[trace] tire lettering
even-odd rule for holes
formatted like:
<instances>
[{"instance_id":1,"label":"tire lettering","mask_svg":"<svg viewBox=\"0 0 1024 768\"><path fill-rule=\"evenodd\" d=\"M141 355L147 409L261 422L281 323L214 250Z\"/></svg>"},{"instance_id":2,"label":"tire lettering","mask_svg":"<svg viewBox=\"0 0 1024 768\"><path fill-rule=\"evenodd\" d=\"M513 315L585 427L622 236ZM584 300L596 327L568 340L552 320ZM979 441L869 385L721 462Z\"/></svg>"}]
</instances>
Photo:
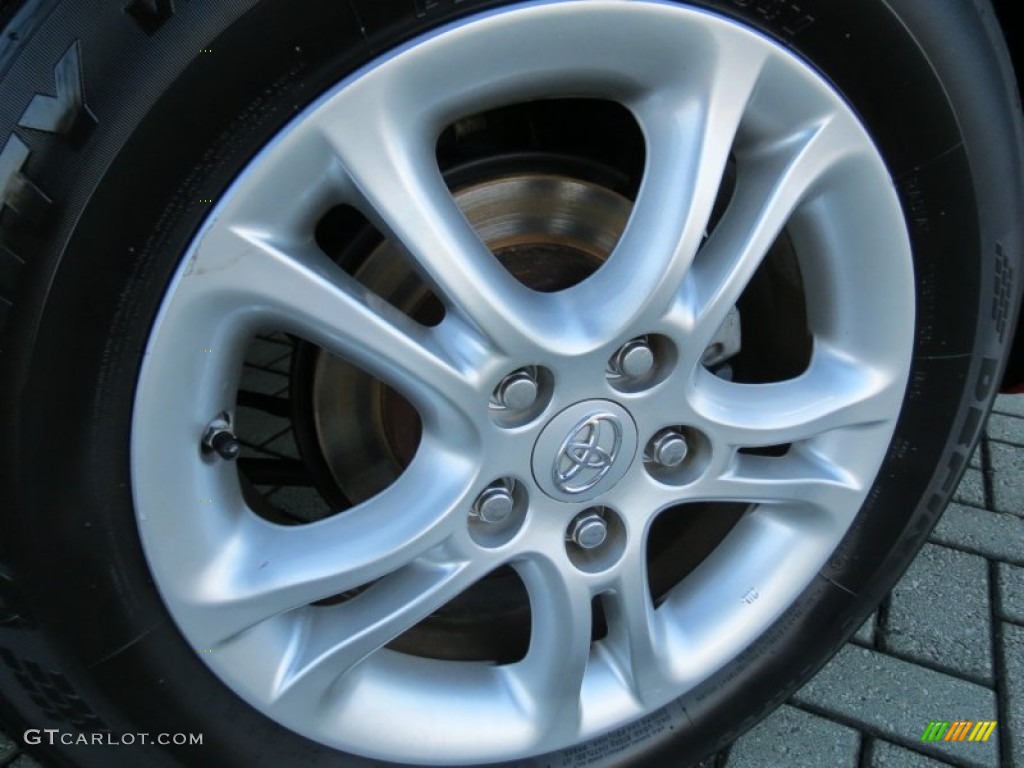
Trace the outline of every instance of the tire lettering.
<instances>
[{"instance_id":1,"label":"tire lettering","mask_svg":"<svg viewBox=\"0 0 1024 768\"><path fill-rule=\"evenodd\" d=\"M941 488L944 493L951 493L957 480L959 479L963 468L967 462L965 457L960 452L954 452L949 458L946 467L947 474L944 482Z\"/></svg>"},{"instance_id":2,"label":"tire lettering","mask_svg":"<svg viewBox=\"0 0 1024 768\"><path fill-rule=\"evenodd\" d=\"M80 144L96 124L97 120L86 103L82 69L81 46L76 40L58 62L54 69L55 96L36 94L23 114L18 124L22 127L65 136L74 144Z\"/></svg>"},{"instance_id":3,"label":"tire lettering","mask_svg":"<svg viewBox=\"0 0 1024 768\"><path fill-rule=\"evenodd\" d=\"M983 414L980 408L972 406L968 410L959 438L959 443L965 445L972 444L982 425L983 418Z\"/></svg>"},{"instance_id":4,"label":"tire lettering","mask_svg":"<svg viewBox=\"0 0 1024 768\"><path fill-rule=\"evenodd\" d=\"M734 5L743 8L749 8L757 12L764 20L772 22L790 37L796 36L814 23L815 19L813 15L805 12L801 6L788 0L731 0Z\"/></svg>"},{"instance_id":5,"label":"tire lettering","mask_svg":"<svg viewBox=\"0 0 1024 768\"><path fill-rule=\"evenodd\" d=\"M1009 322L1009 314L1015 273L1010 261L1001 244L996 243L995 281L993 301L991 316L997 331L1000 343L1004 342L1006 332Z\"/></svg>"},{"instance_id":6,"label":"tire lettering","mask_svg":"<svg viewBox=\"0 0 1024 768\"><path fill-rule=\"evenodd\" d=\"M984 412L980 407L972 406L967 410L964 423L958 435L956 444L945 465L945 476L939 492L933 494L926 503L926 509L935 517L945 509L949 496L967 462L968 451L974 443L975 437L982 424ZM977 402L982 405L987 404L997 385L996 375L1000 362L995 358L986 357L981 359L973 392Z\"/></svg>"},{"instance_id":7,"label":"tire lettering","mask_svg":"<svg viewBox=\"0 0 1024 768\"><path fill-rule=\"evenodd\" d=\"M919 177L915 176L909 176L900 185L904 206L907 212L907 216L916 228L923 232L931 232L931 225L927 202Z\"/></svg>"},{"instance_id":8,"label":"tire lettering","mask_svg":"<svg viewBox=\"0 0 1024 768\"><path fill-rule=\"evenodd\" d=\"M417 18L423 18L430 12L439 5L439 0L414 0L415 14Z\"/></svg>"},{"instance_id":9,"label":"tire lettering","mask_svg":"<svg viewBox=\"0 0 1024 768\"><path fill-rule=\"evenodd\" d=\"M987 357L982 359L975 390L975 398L980 402L986 402L993 391L997 383L996 374L999 364L998 360Z\"/></svg>"},{"instance_id":10,"label":"tire lettering","mask_svg":"<svg viewBox=\"0 0 1024 768\"><path fill-rule=\"evenodd\" d=\"M57 670L44 668L41 664L17 655L9 649L0 647L0 661L8 669L33 701L39 706L43 714L57 723L65 723L83 731L102 731L109 730L105 722L93 711L88 703L80 696L67 678Z\"/></svg>"},{"instance_id":11,"label":"tire lettering","mask_svg":"<svg viewBox=\"0 0 1024 768\"><path fill-rule=\"evenodd\" d=\"M560 754L560 761L554 764L560 768L588 768L592 766L605 766L620 763L621 757L626 756L649 740L666 732L682 728L688 721L686 714L681 705L676 702L662 710L655 712L636 722L584 744L567 748Z\"/></svg>"},{"instance_id":12,"label":"tire lettering","mask_svg":"<svg viewBox=\"0 0 1024 768\"><path fill-rule=\"evenodd\" d=\"M23 172L23 168L31 153L27 145L16 135L12 133L0 154L0 209L7 207L33 224L40 224L52 202Z\"/></svg>"}]
</instances>

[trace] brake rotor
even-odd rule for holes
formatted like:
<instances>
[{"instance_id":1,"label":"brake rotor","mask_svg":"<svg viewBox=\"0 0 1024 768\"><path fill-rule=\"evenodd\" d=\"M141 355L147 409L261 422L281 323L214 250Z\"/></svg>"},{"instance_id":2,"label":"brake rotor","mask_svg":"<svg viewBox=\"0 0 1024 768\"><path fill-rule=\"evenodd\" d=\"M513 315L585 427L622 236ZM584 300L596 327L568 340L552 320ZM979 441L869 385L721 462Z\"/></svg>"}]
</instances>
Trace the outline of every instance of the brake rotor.
<instances>
[{"instance_id":1,"label":"brake rotor","mask_svg":"<svg viewBox=\"0 0 1024 768\"><path fill-rule=\"evenodd\" d=\"M632 205L628 199L598 184L565 176L540 173L526 173L493 179L462 188L453 194L457 204L483 241L508 271L525 285L540 292L554 292L575 285L597 270L615 247L628 219ZM411 461L419 442L421 424L414 408L400 395L339 357L317 349L312 372L312 415L317 444L334 482L350 504L360 503L388 487ZM387 240L376 244L352 274L361 284L419 322L435 326L444 315L444 307L399 248Z\"/></svg>"},{"instance_id":2,"label":"brake rotor","mask_svg":"<svg viewBox=\"0 0 1024 768\"><path fill-rule=\"evenodd\" d=\"M531 172L505 175L460 187L452 195L470 224L501 264L525 286L541 292L554 292L576 285L598 269L611 253L629 220L631 200L598 183L552 172ZM356 505L389 487L412 460L420 443L420 419L414 407L401 395L348 362L313 345L300 344L292 376L300 417L295 419L297 441L323 495L341 509ZM419 656L504 663L520 659L529 643L529 599L515 571L502 567L388 645L393 649ZM378 236L354 238L365 245L361 253L346 253L352 275L368 289L423 325L436 325L444 318L445 308L399 248ZM595 616L596 633L602 632L603 616Z\"/></svg>"}]
</instances>

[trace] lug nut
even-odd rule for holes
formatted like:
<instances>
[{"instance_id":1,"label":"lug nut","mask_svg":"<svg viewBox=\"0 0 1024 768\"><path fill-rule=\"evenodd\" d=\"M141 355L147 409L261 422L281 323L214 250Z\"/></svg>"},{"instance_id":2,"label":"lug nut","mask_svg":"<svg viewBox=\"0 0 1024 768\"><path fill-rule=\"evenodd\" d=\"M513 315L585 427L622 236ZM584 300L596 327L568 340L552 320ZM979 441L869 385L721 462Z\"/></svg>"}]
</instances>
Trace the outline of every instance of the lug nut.
<instances>
[{"instance_id":1,"label":"lug nut","mask_svg":"<svg viewBox=\"0 0 1024 768\"><path fill-rule=\"evenodd\" d=\"M240 454L242 445L232 431L226 420L217 420L207 430L203 439L203 446L206 450L214 452L224 460L235 460Z\"/></svg>"},{"instance_id":2,"label":"lug nut","mask_svg":"<svg viewBox=\"0 0 1024 768\"><path fill-rule=\"evenodd\" d=\"M573 522L570 532L570 539L578 546L583 549L595 549L604 543L608 534L608 526L604 519L597 513L586 513Z\"/></svg>"},{"instance_id":3,"label":"lug nut","mask_svg":"<svg viewBox=\"0 0 1024 768\"><path fill-rule=\"evenodd\" d=\"M480 521L490 524L497 524L505 521L511 516L514 506L514 500L509 489L503 485L494 485L484 490L474 504L473 509Z\"/></svg>"},{"instance_id":4,"label":"lug nut","mask_svg":"<svg viewBox=\"0 0 1024 768\"><path fill-rule=\"evenodd\" d=\"M525 410L529 408L536 402L539 392L539 387L536 379L532 372L526 369L521 369L506 376L495 390L495 399L500 406L510 410Z\"/></svg>"},{"instance_id":5,"label":"lug nut","mask_svg":"<svg viewBox=\"0 0 1024 768\"><path fill-rule=\"evenodd\" d=\"M689 452L689 446L686 437L677 430L669 428L663 430L654 436L649 445L648 456L655 462L665 467L676 467L684 462Z\"/></svg>"},{"instance_id":6,"label":"lug nut","mask_svg":"<svg viewBox=\"0 0 1024 768\"><path fill-rule=\"evenodd\" d=\"M643 338L638 338L630 341L623 345L612 357L609 362L610 369L615 375L631 378L640 378L651 371L655 364L654 354L647 340Z\"/></svg>"}]
</instances>

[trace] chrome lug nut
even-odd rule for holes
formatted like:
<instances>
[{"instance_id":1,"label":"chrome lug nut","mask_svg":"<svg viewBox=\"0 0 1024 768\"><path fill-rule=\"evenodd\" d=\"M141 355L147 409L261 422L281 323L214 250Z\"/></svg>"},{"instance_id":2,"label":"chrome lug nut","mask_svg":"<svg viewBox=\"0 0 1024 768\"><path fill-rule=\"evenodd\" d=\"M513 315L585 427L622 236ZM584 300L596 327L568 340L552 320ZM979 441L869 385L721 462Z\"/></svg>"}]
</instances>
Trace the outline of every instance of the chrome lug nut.
<instances>
[{"instance_id":1,"label":"chrome lug nut","mask_svg":"<svg viewBox=\"0 0 1024 768\"><path fill-rule=\"evenodd\" d=\"M520 369L506 376L495 390L495 399L500 406L510 410L525 410L531 407L537 400L539 393L539 385L533 373L526 369Z\"/></svg>"},{"instance_id":2,"label":"chrome lug nut","mask_svg":"<svg viewBox=\"0 0 1024 768\"><path fill-rule=\"evenodd\" d=\"M225 460L233 460L237 459L241 451L242 446L240 442L231 430L229 423L224 419L218 419L209 426L204 436L202 443L204 449L215 453Z\"/></svg>"},{"instance_id":3,"label":"chrome lug nut","mask_svg":"<svg viewBox=\"0 0 1024 768\"><path fill-rule=\"evenodd\" d=\"M665 467L676 467L684 462L689 452L689 446L686 437L677 430L669 428L663 430L654 436L649 444L648 455L654 462Z\"/></svg>"},{"instance_id":4,"label":"chrome lug nut","mask_svg":"<svg viewBox=\"0 0 1024 768\"><path fill-rule=\"evenodd\" d=\"M615 374L622 377L639 378L647 374L653 369L655 361L653 351L647 340L643 338L637 338L626 343L613 355L609 362L610 370Z\"/></svg>"},{"instance_id":5,"label":"chrome lug nut","mask_svg":"<svg viewBox=\"0 0 1024 768\"><path fill-rule=\"evenodd\" d=\"M570 535L571 541L581 548L589 550L599 547L604 543L608 535L608 527L606 522L598 513L586 513L575 520L571 526Z\"/></svg>"},{"instance_id":6,"label":"chrome lug nut","mask_svg":"<svg viewBox=\"0 0 1024 768\"><path fill-rule=\"evenodd\" d=\"M510 490L503 485L494 485L484 490L474 504L473 511L481 522L492 524L502 523L510 517L514 508L514 500Z\"/></svg>"}]
</instances>

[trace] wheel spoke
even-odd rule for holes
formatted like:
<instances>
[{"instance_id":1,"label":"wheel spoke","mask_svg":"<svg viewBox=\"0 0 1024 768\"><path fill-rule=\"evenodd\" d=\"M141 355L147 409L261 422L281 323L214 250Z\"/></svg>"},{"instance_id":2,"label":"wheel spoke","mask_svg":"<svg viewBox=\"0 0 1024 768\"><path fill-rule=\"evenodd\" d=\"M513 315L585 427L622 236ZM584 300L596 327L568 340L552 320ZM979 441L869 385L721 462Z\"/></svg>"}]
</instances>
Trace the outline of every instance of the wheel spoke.
<instances>
[{"instance_id":1,"label":"wheel spoke","mask_svg":"<svg viewBox=\"0 0 1024 768\"><path fill-rule=\"evenodd\" d=\"M819 183L846 160L862 150L862 141L852 121L834 113L788 137L745 150L736 160L741 170L730 206L697 257L689 276L693 291L697 328L692 353L700 355L724 322L768 252L798 207L811 196Z\"/></svg>"},{"instance_id":2,"label":"wheel spoke","mask_svg":"<svg viewBox=\"0 0 1024 768\"><path fill-rule=\"evenodd\" d=\"M539 740L571 738L578 732L581 720L581 697L583 680L590 657L592 629L591 593L584 583L563 572L562 567L540 555L514 564L529 594L532 620L529 651L523 661L508 668L524 706L532 713L535 722L543 724L543 732L537 734Z\"/></svg>"},{"instance_id":3,"label":"wheel spoke","mask_svg":"<svg viewBox=\"0 0 1024 768\"><path fill-rule=\"evenodd\" d=\"M345 593L396 571L426 551L446 541L453 531L448 523L454 511L459 516L465 503L464 469L450 464L443 467L427 462L415 462L398 481L373 499L324 521L293 527L272 525L246 511L238 517L229 540L216 546L207 566L194 576L193 598L186 606L197 627L202 626L203 641L211 647L250 627L286 611Z\"/></svg>"},{"instance_id":4,"label":"wheel spoke","mask_svg":"<svg viewBox=\"0 0 1024 768\"><path fill-rule=\"evenodd\" d=\"M298 245L285 251L257 231L239 228L212 233L200 246L204 267L186 274L182 287L193 303L192 322L228 322L272 324L321 345L403 392L418 408L424 417L439 411L449 415L472 394L466 379L457 371L432 332L368 291L315 248Z\"/></svg>"},{"instance_id":5,"label":"wheel spoke","mask_svg":"<svg viewBox=\"0 0 1024 768\"><path fill-rule=\"evenodd\" d=\"M324 129L351 183L353 201L377 228L407 253L423 278L448 307L478 328L499 350L513 348L518 338L542 336L541 328L533 324L538 308L535 295L508 273L486 247L460 211L439 172L429 131L415 119L397 115L387 97L369 88L355 88L348 95L348 110L361 113L362 118L356 125L327 123Z\"/></svg>"},{"instance_id":6,"label":"wheel spoke","mask_svg":"<svg viewBox=\"0 0 1024 768\"><path fill-rule=\"evenodd\" d=\"M762 72L765 57L733 52L725 45L717 51L716 65L703 74L705 81L696 90L692 82L674 84L631 104L647 138L647 159L644 179L630 220L612 257L594 276L565 293L565 315L586 324L588 333L602 342L625 326L645 325L664 314L673 301L703 239L723 178L739 125Z\"/></svg>"},{"instance_id":7,"label":"wheel spoke","mask_svg":"<svg viewBox=\"0 0 1024 768\"><path fill-rule=\"evenodd\" d=\"M836 429L865 426L893 421L898 413L903 388L895 374L872 367L865 362L851 359L831 350L820 348L815 353L809 369L798 378L782 382L763 384L739 384L726 381L706 372L698 376L692 401L695 410L706 422L705 428L717 441L735 447L763 447L784 445L816 437Z\"/></svg>"},{"instance_id":8,"label":"wheel spoke","mask_svg":"<svg viewBox=\"0 0 1024 768\"><path fill-rule=\"evenodd\" d=\"M733 502L759 504L796 504L830 512L846 508L851 502L855 502L864 494L864 483L856 475L819 456L806 451L795 450L784 457L769 457L738 454L726 470L714 477L704 478L693 491L700 501Z\"/></svg>"},{"instance_id":9,"label":"wheel spoke","mask_svg":"<svg viewBox=\"0 0 1024 768\"><path fill-rule=\"evenodd\" d=\"M665 687L670 684L663 655L665 644L662 630L655 613L646 574L646 560L643 548L637 548L629 553L612 590L602 596L608 627L608 635L605 643L613 653L619 670L635 698L644 706L664 699Z\"/></svg>"},{"instance_id":10,"label":"wheel spoke","mask_svg":"<svg viewBox=\"0 0 1024 768\"><path fill-rule=\"evenodd\" d=\"M343 604L309 612L303 624L301 646L295 655L284 659L285 668L279 672L275 706L301 706L319 702L326 691L362 660L389 643L459 595L485 575L490 566L481 561L454 563L434 563L423 559L414 562L376 582L365 591Z\"/></svg>"}]
</instances>

